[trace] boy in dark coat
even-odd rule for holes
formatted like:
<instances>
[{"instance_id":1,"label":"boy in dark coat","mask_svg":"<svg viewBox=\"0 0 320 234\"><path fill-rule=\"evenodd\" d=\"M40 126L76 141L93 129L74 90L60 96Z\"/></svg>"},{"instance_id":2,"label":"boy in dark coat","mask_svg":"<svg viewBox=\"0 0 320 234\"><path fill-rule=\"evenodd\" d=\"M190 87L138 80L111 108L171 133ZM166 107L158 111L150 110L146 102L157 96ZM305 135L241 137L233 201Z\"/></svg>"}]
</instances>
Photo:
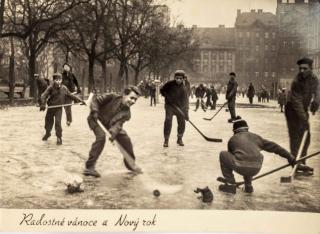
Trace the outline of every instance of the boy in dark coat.
<instances>
[{"instance_id":1,"label":"boy in dark coat","mask_svg":"<svg viewBox=\"0 0 320 234\"><path fill-rule=\"evenodd\" d=\"M234 135L230 139L228 143L228 151L224 151L220 152L220 164L223 177L219 177L217 180L221 182L226 183L225 185L220 185L219 190L226 192L228 191L228 186L234 186L235 182L233 171L234 171L243 176L245 183L245 187L244 191L249 193L253 193L252 181L252 177L257 174L260 170L262 166L263 160L263 156L260 152L262 150L280 155L282 157L287 159L290 164L294 165L295 159L289 152L277 144L268 140L267 140L256 134L249 132L247 123L243 120L236 120L233 125L233 129Z\"/></svg>"},{"instance_id":2,"label":"boy in dark coat","mask_svg":"<svg viewBox=\"0 0 320 234\"><path fill-rule=\"evenodd\" d=\"M52 106L61 105L65 104L65 101L67 97L75 101L81 102L85 105L85 102L76 96L71 93L62 83L61 74L53 74L53 84L51 85L42 93L41 98L40 111L44 111L46 109L45 105L47 101L48 107ZM42 140L45 141L51 136L51 131L55 122L55 128L57 139L57 145L62 145L62 130L61 123L62 111L62 107L55 107L53 108L48 108L45 119L45 126L46 132Z\"/></svg>"},{"instance_id":3,"label":"boy in dark coat","mask_svg":"<svg viewBox=\"0 0 320 234\"><path fill-rule=\"evenodd\" d=\"M168 147L169 139L171 131L172 125L172 121L173 115L176 115L178 124L177 145L184 146L182 139L185 129L185 120L188 120L188 108L189 110L188 101L188 92L186 86L183 84L185 73L183 70L177 70L174 75L174 79L167 82L160 90L161 95L165 97L165 111L164 134L164 142L163 147ZM175 109L173 105L179 108L184 112L184 116Z\"/></svg>"},{"instance_id":4,"label":"boy in dark coat","mask_svg":"<svg viewBox=\"0 0 320 234\"><path fill-rule=\"evenodd\" d=\"M253 99L255 94L255 90L253 85L251 82L248 88L247 95L247 96L249 99L250 104L253 104Z\"/></svg>"},{"instance_id":5,"label":"boy in dark coat","mask_svg":"<svg viewBox=\"0 0 320 234\"><path fill-rule=\"evenodd\" d=\"M197 111L197 109L198 109L200 105L204 112L206 111L206 107L204 103L203 98L205 97L206 93L206 89L203 84L201 84L196 88L195 93L195 95L197 99L196 105L196 109L193 111Z\"/></svg>"},{"instance_id":6,"label":"boy in dark coat","mask_svg":"<svg viewBox=\"0 0 320 234\"><path fill-rule=\"evenodd\" d=\"M238 116L236 116L235 105L237 90L238 85L235 79L236 75L234 72L229 73L230 79L227 86L226 97L226 98L228 102L228 107L231 117L228 121L230 123L241 118Z\"/></svg>"},{"instance_id":7,"label":"boy in dark coat","mask_svg":"<svg viewBox=\"0 0 320 234\"><path fill-rule=\"evenodd\" d=\"M284 87L279 95L278 99L278 103L280 106L281 112L283 112L283 108L287 101L287 97L286 97L287 95L285 91L285 89Z\"/></svg>"},{"instance_id":8,"label":"boy in dark coat","mask_svg":"<svg viewBox=\"0 0 320 234\"><path fill-rule=\"evenodd\" d=\"M293 81L291 86L291 90L288 96L288 100L285 106L285 114L289 133L291 154L296 157L298 152L299 147L302 140L303 134L305 130L309 130L309 116L308 110L310 105L310 111L314 114L318 110L320 102L320 87L318 78L313 74L312 69L313 60L307 58L303 58L299 60L298 59L297 63L299 67L299 73ZM310 131L309 131L306 142L303 149L301 157L307 156L307 151L310 144ZM304 171L299 164L297 171ZM312 171L313 171L313 168L307 167Z\"/></svg>"},{"instance_id":9,"label":"boy in dark coat","mask_svg":"<svg viewBox=\"0 0 320 234\"><path fill-rule=\"evenodd\" d=\"M89 176L100 177L100 174L95 169L96 163L104 148L106 140L106 135L102 128L98 125L97 120L100 120L103 125L104 125L111 135L110 141L116 140L125 150L134 161L135 157L132 144L130 138L122 127L123 127L124 122L130 120L131 116L130 108L142 94L138 87L133 86L125 89L123 95L119 95L111 93L101 95L94 98L90 106L91 111L88 117L88 124L90 128L94 133L96 137L95 141L92 145L91 149L89 153L89 157L85 164L85 169L83 173L84 175ZM130 170L134 171L138 168L131 168L129 164L124 159L125 166Z\"/></svg>"},{"instance_id":10,"label":"boy in dark coat","mask_svg":"<svg viewBox=\"0 0 320 234\"><path fill-rule=\"evenodd\" d=\"M218 99L218 96L216 91L213 84L212 86L211 84L211 89L210 87L211 91L212 104L212 108L210 109L215 110L216 108L216 103Z\"/></svg>"},{"instance_id":11,"label":"boy in dark coat","mask_svg":"<svg viewBox=\"0 0 320 234\"><path fill-rule=\"evenodd\" d=\"M81 90L77 80L75 76L71 71L71 69L70 65L66 64L64 64L63 67L64 71L62 73L62 84L68 88L70 92L74 94L77 93L81 93ZM71 105L69 106L64 106L67 120L67 124L69 127L72 121L72 114ZM71 104L72 103L72 99L68 98L66 98L66 102L67 104ZM74 89L77 88L77 91Z\"/></svg>"}]
</instances>

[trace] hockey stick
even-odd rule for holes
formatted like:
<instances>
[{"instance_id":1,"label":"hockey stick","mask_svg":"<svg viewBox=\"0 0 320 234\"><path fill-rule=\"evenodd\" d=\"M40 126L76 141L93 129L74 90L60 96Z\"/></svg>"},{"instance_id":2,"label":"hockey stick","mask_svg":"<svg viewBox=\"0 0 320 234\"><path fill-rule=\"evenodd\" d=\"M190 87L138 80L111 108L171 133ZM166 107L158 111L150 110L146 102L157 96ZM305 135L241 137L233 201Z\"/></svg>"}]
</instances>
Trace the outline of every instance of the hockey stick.
<instances>
[{"instance_id":1,"label":"hockey stick","mask_svg":"<svg viewBox=\"0 0 320 234\"><path fill-rule=\"evenodd\" d=\"M253 178L252 177L252 181L261 178L278 171L290 166L292 165L288 163L289 164L286 164L282 166L265 173L262 174ZM296 165L298 164L304 160L308 159L309 158L313 157L319 154L320 154L320 151L316 152L307 156L303 157L298 160L297 159L295 163ZM244 184L245 182L243 181L241 182L236 182L236 185L237 187Z\"/></svg>"},{"instance_id":2,"label":"hockey stick","mask_svg":"<svg viewBox=\"0 0 320 234\"><path fill-rule=\"evenodd\" d=\"M301 157L303 149L305 145L306 140L308 135L308 131L306 130L303 135L298 151L298 153L296 159L297 160L299 160ZM290 175L290 176L285 177L281 177L280 180L281 183L291 183L295 175L295 173L298 167L298 164L296 164L293 169Z\"/></svg>"},{"instance_id":3,"label":"hockey stick","mask_svg":"<svg viewBox=\"0 0 320 234\"><path fill-rule=\"evenodd\" d=\"M58 105L48 106L47 109L49 109L63 107L75 105L78 105L78 103L69 103L71 104L66 104Z\"/></svg>"},{"instance_id":4,"label":"hockey stick","mask_svg":"<svg viewBox=\"0 0 320 234\"><path fill-rule=\"evenodd\" d=\"M212 138L206 136L192 123L190 119L187 120L185 116L185 115L180 108L175 105L170 103L171 104L167 104L176 110L191 124L198 132L204 139L210 142L222 142L222 139Z\"/></svg>"},{"instance_id":5,"label":"hockey stick","mask_svg":"<svg viewBox=\"0 0 320 234\"><path fill-rule=\"evenodd\" d=\"M223 108L228 102L225 102L220 108L213 116L214 117L208 118L202 118L205 120L211 121Z\"/></svg>"}]
</instances>

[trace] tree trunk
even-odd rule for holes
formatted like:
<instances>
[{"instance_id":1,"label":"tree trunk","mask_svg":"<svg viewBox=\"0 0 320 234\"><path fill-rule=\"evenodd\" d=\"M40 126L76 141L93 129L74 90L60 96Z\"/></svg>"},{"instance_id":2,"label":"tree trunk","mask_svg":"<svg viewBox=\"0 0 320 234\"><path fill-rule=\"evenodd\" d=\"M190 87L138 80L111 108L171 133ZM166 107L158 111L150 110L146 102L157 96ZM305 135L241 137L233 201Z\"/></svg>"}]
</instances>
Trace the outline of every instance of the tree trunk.
<instances>
[{"instance_id":1,"label":"tree trunk","mask_svg":"<svg viewBox=\"0 0 320 234\"><path fill-rule=\"evenodd\" d=\"M140 73L139 69L135 69L135 75L134 79L135 81L135 85L138 85L139 81L139 73Z\"/></svg>"},{"instance_id":2,"label":"tree trunk","mask_svg":"<svg viewBox=\"0 0 320 234\"><path fill-rule=\"evenodd\" d=\"M0 11L0 35L1 33L3 28L4 20L4 14L5 0L1 0Z\"/></svg>"},{"instance_id":3,"label":"tree trunk","mask_svg":"<svg viewBox=\"0 0 320 234\"><path fill-rule=\"evenodd\" d=\"M84 66L82 70L81 81L81 87L82 85L81 93L82 99L84 99L85 93L85 78L86 70Z\"/></svg>"},{"instance_id":4,"label":"tree trunk","mask_svg":"<svg viewBox=\"0 0 320 234\"><path fill-rule=\"evenodd\" d=\"M35 99L37 98L37 94L36 79L35 81L34 76L36 69L36 57L34 52L30 51L29 64L29 69L30 87L30 97L33 97Z\"/></svg>"},{"instance_id":5,"label":"tree trunk","mask_svg":"<svg viewBox=\"0 0 320 234\"><path fill-rule=\"evenodd\" d=\"M95 90L96 86L95 88L94 72L94 58L89 57L89 70L88 79L89 83L88 86L88 90L89 94L92 90Z\"/></svg>"},{"instance_id":6,"label":"tree trunk","mask_svg":"<svg viewBox=\"0 0 320 234\"><path fill-rule=\"evenodd\" d=\"M122 63L123 62L120 62L120 66L118 74L118 78L116 84L116 86L117 92L121 91L121 90L123 86L123 79L124 71L124 67Z\"/></svg>"},{"instance_id":7,"label":"tree trunk","mask_svg":"<svg viewBox=\"0 0 320 234\"><path fill-rule=\"evenodd\" d=\"M15 50L12 36L10 39L11 50L9 66L9 96L10 104L12 105L14 100L14 96L15 80Z\"/></svg>"},{"instance_id":8,"label":"tree trunk","mask_svg":"<svg viewBox=\"0 0 320 234\"><path fill-rule=\"evenodd\" d=\"M124 88L129 86L129 81L128 66L126 65L124 65L125 73L125 81L123 89Z\"/></svg>"},{"instance_id":9,"label":"tree trunk","mask_svg":"<svg viewBox=\"0 0 320 234\"><path fill-rule=\"evenodd\" d=\"M105 93L107 89L107 72L106 61L103 61L100 63L102 71L101 77L102 81L102 92Z\"/></svg>"}]
</instances>

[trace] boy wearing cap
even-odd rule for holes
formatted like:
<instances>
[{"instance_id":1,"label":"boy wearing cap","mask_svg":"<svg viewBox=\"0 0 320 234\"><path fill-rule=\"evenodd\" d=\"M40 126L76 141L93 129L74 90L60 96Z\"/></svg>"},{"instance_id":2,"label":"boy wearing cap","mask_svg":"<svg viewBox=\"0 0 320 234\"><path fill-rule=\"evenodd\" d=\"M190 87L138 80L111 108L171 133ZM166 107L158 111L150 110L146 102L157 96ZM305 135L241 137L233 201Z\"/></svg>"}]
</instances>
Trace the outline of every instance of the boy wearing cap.
<instances>
[{"instance_id":1,"label":"boy wearing cap","mask_svg":"<svg viewBox=\"0 0 320 234\"><path fill-rule=\"evenodd\" d=\"M96 163L104 148L106 140L106 135L102 128L98 125L97 120L100 120L103 125L104 125L111 135L109 139L111 141L116 140L135 161L135 157L132 144L130 138L122 127L123 127L124 122L129 121L131 117L130 107L136 103L137 99L141 96L141 90L137 87L133 86L125 89L123 95L120 95L112 93L103 94L94 98L90 106L91 111L88 117L88 124L90 128L94 133L96 137L95 141L92 145L91 149L89 153L89 157L85 164L85 169L83 174L87 176L100 177L100 174L95 169ZM132 171L137 171L139 168L131 168L129 164L124 159L125 166Z\"/></svg>"},{"instance_id":2,"label":"boy wearing cap","mask_svg":"<svg viewBox=\"0 0 320 234\"><path fill-rule=\"evenodd\" d=\"M282 157L287 159L290 164L294 165L295 159L289 152L277 144L265 139L258 135L248 131L249 128L245 120L236 120L233 125L233 129L234 135L230 139L228 143L228 151L224 151L220 152L220 164L223 177L219 177L217 180L226 184L219 186L219 191L228 192L231 186L235 187L235 179L233 174L233 170L244 177L245 185L244 191L248 193L253 193L252 181L252 177L260 171L263 161L263 155L259 152L263 150L277 154Z\"/></svg>"},{"instance_id":3,"label":"boy wearing cap","mask_svg":"<svg viewBox=\"0 0 320 234\"><path fill-rule=\"evenodd\" d=\"M320 88L319 81L315 74L313 74L312 69L313 60L308 58L303 58L297 61L297 65L299 66L299 72L293 81L291 85L291 89L288 96L288 100L285 106L285 114L287 122L288 129L290 141L290 150L292 154L296 157L298 152L299 147L305 130L309 130L309 116L308 109L310 105L310 111L314 114L319 109L320 97ZM302 157L306 156L310 143L310 131L308 131L308 135L301 156ZM313 168L304 166L300 163L296 171L313 172ZM304 160L303 164L307 163ZM303 170L306 168L309 170Z\"/></svg>"},{"instance_id":4,"label":"boy wearing cap","mask_svg":"<svg viewBox=\"0 0 320 234\"><path fill-rule=\"evenodd\" d=\"M185 120L188 120L188 111L189 107L188 103L188 92L186 87L183 83L185 78L185 72L182 70L177 70L174 75L174 79L167 82L160 90L161 95L165 97L165 111L164 134L164 142L163 147L168 147L170 134L171 132L173 115L176 115L178 124L177 144L180 146L184 146L182 139L185 129ZM179 108L184 112L184 116L175 109L173 105Z\"/></svg>"},{"instance_id":5,"label":"boy wearing cap","mask_svg":"<svg viewBox=\"0 0 320 234\"><path fill-rule=\"evenodd\" d=\"M62 83L62 78L60 74L57 73L53 75L53 82L42 94L40 100L41 100L40 107L40 111L44 111L46 109L45 105L47 101L48 107L53 106L57 106L65 104L66 97L68 97L75 101L79 101L85 104L85 102L76 96L71 93ZM62 129L61 125L62 107L48 108L45 119L45 128L46 132L42 139L45 142L51 135L51 131L55 122L55 128L57 139L57 145L62 145Z\"/></svg>"}]
</instances>

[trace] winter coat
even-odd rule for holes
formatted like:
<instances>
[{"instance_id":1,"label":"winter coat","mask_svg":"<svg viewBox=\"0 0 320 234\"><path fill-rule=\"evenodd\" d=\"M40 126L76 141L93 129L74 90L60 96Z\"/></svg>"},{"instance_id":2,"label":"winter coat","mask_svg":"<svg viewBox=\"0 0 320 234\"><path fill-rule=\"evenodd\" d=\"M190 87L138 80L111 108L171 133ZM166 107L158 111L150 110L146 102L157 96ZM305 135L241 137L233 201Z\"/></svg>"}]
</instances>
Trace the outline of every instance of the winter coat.
<instances>
[{"instance_id":1,"label":"winter coat","mask_svg":"<svg viewBox=\"0 0 320 234\"><path fill-rule=\"evenodd\" d=\"M212 101L215 102L218 100L218 96L217 93L214 88L211 88Z\"/></svg>"},{"instance_id":2,"label":"winter coat","mask_svg":"<svg viewBox=\"0 0 320 234\"><path fill-rule=\"evenodd\" d=\"M253 85L249 85L249 86L248 90L247 95L249 98L253 98L255 94L255 90Z\"/></svg>"},{"instance_id":3,"label":"winter coat","mask_svg":"<svg viewBox=\"0 0 320 234\"><path fill-rule=\"evenodd\" d=\"M204 97L206 93L206 89L203 87L198 86L195 90L195 96L198 98L203 98Z\"/></svg>"},{"instance_id":4,"label":"winter coat","mask_svg":"<svg viewBox=\"0 0 320 234\"><path fill-rule=\"evenodd\" d=\"M232 80L230 79L227 86L226 97L227 100L231 100L236 98L238 84L237 83L235 80Z\"/></svg>"},{"instance_id":5,"label":"winter coat","mask_svg":"<svg viewBox=\"0 0 320 234\"><path fill-rule=\"evenodd\" d=\"M175 80L170 80L164 84L160 90L161 95L165 97L165 104L173 104L186 111L187 110L189 109L188 102L188 94L186 86L184 84L178 85Z\"/></svg>"},{"instance_id":6,"label":"winter coat","mask_svg":"<svg viewBox=\"0 0 320 234\"><path fill-rule=\"evenodd\" d=\"M130 120L131 116L130 108L122 104L123 96L111 93L107 94L100 95L94 98L90 106L91 111L88 117L89 128L93 129L96 127L97 123L94 121L92 116L94 112L98 113L98 118L105 127L115 136L122 130L123 125L126 121Z\"/></svg>"},{"instance_id":7,"label":"winter coat","mask_svg":"<svg viewBox=\"0 0 320 234\"><path fill-rule=\"evenodd\" d=\"M71 93L66 86L62 85L61 86L60 88L55 84L54 83L48 87L42 94L40 100L41 100L41 104L39 105L45 105L47 99L47 101L48 106L61 105L65 104L66 103L66 99L69 98L75 101L79 101L79 98Z\"/></svg>"},{"instance_id":8,"label":"winter coat","mask_svg":"<svg viewBox=\"0 0 320 234\"><path fill-rule=\"evenodd\" d=\"M316 106L319 107L320 101L320 87L318 78L313 74L310 74L309 76L304 79L297 76L292 83L290 92L289 92L287 105L290 105L302 121L307 121L308 119L308 108L313 97L313 101ZM315 108L315 112L317 109L319 108Z\"/></svg>"},{"instance_id":9,"label":"winter coat","mask_svg":"<svg viewBox=\"0 0 320 234\"><path fill-rule=\"evenodd\" d=\"M62 84L66 86L72 93L75 92L75 88L77 87L77 92L80 93L80 88L77 80L73 73L64 71L62 74Z\"/></svg>"},{"instance_id":10,"label":"winter coat","mask_svg":"<svg viewBox=\"0 0 320 234\"><path fill-rule=\"evenodd\" d=\"M287 101L286 93L285 92L281 92L279 95L278 100L278 104L283 105L285 105Z\"/></svg>"},{"instance_id":11,"label":"winter coat","mask_svg":"<svg viewBox=\"0 0 320 234\"><path fill-rule=\"evenodd\" d=\"M228 151L235 156L234 161L235 165L240 167L257 168L261 168L263 160L263 156L260 152L262 150L280 155L282 157L287 158L291 157L290 153L279 145L275 143L265 139L258 135L245 130L246 131L241 131L234 134L230 139L228 143Z\"/></svg>"}]
</instances>

